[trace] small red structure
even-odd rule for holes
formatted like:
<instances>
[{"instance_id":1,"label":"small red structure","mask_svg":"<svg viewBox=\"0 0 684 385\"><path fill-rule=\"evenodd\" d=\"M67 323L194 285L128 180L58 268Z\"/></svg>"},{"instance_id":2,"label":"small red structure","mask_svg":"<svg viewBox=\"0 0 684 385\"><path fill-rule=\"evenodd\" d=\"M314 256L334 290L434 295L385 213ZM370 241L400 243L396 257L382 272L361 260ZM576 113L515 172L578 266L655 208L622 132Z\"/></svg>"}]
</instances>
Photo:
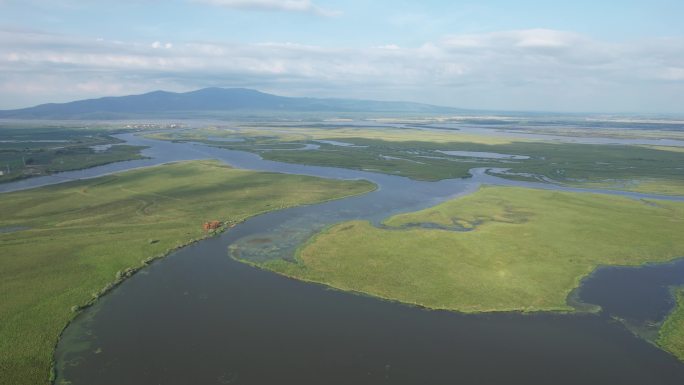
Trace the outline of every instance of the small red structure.
<instances>
[{"instance_id":1,"label":"small red structure","mask_svg":"<svg viewBox=\"0 0 684 385\"><path fill-rule=\"evenodd\" d=\"M222 222L215 220L213 221L205 222L203 225L203 229L206 231L218 229L222 224Z\"/></svg>"}]
</instances>

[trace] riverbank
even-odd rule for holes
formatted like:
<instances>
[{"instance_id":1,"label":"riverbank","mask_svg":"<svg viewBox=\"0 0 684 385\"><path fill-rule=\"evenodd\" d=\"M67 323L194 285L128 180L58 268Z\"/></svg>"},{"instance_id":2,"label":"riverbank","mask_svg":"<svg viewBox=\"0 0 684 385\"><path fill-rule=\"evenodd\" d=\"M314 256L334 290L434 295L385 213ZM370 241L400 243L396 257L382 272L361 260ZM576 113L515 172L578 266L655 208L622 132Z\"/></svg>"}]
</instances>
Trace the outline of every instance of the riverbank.
<instances>
[{"instance_id":1,"label":"riverbank","mask_svg":"<svg viewBox=\"0 0 684 385\"><path fill-rule=\"evenodd\" d=\"M83 305L93 301L142 267L174 250L206 236L201 227L206 220L219 219L228 224L234 224L261 213L304 204L316 203L372 191L375 187L370 182L329 180L303 176L236 170L212 160L172 164L15 193L3 194L0 206L3 215L0 227L24 226L30 229L18 232L0 234L0 243L4 253L0 257L0 289L7 297L0 307L0 363L3 375L0 384L40 384L48 381L53 348L60 333Z\"/></svg>"},{"instance_id":2,"label":"riverbank","mask_svg":"<svg viewBox=\"0 0 684 385\"><path fill-rule=\"evenodd\" d=\"M684 361L684 287L678 287L680 288L673 289L676 305L671 314L667 317L660 330L659 337L657 341L658 345L678 358L682 361Z\"/></svg>"}]
</instances>

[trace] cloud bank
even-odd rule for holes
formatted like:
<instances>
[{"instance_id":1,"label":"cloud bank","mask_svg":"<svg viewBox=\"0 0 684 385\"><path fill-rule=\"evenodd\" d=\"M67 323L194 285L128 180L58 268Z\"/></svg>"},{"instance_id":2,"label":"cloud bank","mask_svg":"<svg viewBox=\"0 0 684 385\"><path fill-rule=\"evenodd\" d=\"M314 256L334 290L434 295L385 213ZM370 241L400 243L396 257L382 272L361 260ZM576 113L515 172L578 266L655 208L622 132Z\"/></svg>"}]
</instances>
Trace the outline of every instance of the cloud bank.
<instances>
[{"instance_id":1,"label":"cloud bank","mask_svg":"<svg viewBox=\"0 0 684 385\"><path fill-rule=\"evenodd\" d=\"M325 9L318 6L308 0L195 0L193 2L235 9L258 10L265 11L277 11L300 12L311 13L322 16L337 16L340 12Z\"/></svg>"},{"instance_id":2,"label":"cloud bank","mask_svg":"<svg viewBox=\"0 0 684 385\"><path fill-rule=\"evenodd\" d=\"M529 29L478 34L446 36L441 39L413 47L403 47L392 44L370 47L335 48L287 43L238 44L221 42L184 41L114 41L26 31L0 30L0 108L15 108L41 101L64 101L78 98L136 93L159 89L183 91L207 86L239 86L256 88L285 95L374 98L388 100L408 100L470 108L571 111L680 112L684 93L684 39L654 39L624 43L600 41L576 33L543 29Z\"/></svg>"}]
</instances>

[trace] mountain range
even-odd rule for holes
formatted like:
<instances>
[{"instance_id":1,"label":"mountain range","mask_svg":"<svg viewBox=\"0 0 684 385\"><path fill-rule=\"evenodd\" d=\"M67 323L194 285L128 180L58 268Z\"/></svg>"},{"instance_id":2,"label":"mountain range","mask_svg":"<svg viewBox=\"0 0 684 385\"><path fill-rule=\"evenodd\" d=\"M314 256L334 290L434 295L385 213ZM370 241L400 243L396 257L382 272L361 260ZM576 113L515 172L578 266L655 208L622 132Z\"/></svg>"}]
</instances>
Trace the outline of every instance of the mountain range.
<instances>
[{"instance_id":1,"label":"mountain range","mask_svg":"<svg viewBox=\"0 0 684 385\"><path fill-rule=\"evenodd\" d=\"M132 118L178 118L185 117L194 118L265 112L319 112L348 113L454 113L464 111L459 109L418 103L345 99L333 99L278 96L250 89L238 88L205 88L199 90L181 93L158 91L137 95L123 96L81 100L65 103L50 103L28 108L9 110L0 110L0 118L29 119L109 119Z\"/></svg>"}]
</instances>

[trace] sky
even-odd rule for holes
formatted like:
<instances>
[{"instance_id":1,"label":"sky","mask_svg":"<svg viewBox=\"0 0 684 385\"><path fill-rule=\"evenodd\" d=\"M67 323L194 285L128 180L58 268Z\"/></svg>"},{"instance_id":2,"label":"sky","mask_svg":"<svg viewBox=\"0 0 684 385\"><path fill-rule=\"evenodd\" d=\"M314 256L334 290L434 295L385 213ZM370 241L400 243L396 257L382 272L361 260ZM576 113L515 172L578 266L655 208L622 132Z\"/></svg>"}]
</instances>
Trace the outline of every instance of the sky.
<instances>
[{"instance_id":1,"label":"sky","mask_svg":"<svg viewBox=\"0 0 684 385\"><path fill-rule=\"evenodd\" d=\"M505 0L481 1L253 0L0 0L0 109L20 108L47 102L61 102L94 97L134 94L157 90L186 91L207 87L246 87L281 95L411 101L474 109L575 112L638 113L684 113L684 0L565 1Z\"/></svg>"}]
</instances>

